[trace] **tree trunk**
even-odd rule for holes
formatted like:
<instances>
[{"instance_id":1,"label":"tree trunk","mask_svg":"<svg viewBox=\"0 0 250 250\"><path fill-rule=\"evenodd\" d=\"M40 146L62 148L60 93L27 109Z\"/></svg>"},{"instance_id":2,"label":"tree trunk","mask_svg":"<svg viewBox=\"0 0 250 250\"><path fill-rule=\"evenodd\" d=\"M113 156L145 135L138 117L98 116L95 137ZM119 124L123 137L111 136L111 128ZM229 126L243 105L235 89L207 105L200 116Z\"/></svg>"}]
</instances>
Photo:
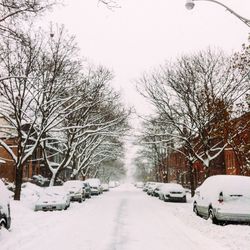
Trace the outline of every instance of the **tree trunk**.
<instances>
[{"instance_id":1,"label":"tree trunk","mask_svg":"<svg viewBox=\"0 0 250 250\"><path fill-rule=\"evenodd\" d=\"M16 164L15 167L16 171L15 186L14 200L20 200L21 193L21 189L23 174L23 165L18 166L18 164Z\"/></svg>"},{"instance_id":2,"label":"tree trunk","mask_svg":"<svg viewBox=\"0 0 250 250\"><path fill-rule=\"evenodd\" d=\"M188 161L188 167L189 171L190 185L191 193L191 197L193 197L195 193L195 189L194 176L193 162L189 160Z\"/></svg>"}]
</instances>

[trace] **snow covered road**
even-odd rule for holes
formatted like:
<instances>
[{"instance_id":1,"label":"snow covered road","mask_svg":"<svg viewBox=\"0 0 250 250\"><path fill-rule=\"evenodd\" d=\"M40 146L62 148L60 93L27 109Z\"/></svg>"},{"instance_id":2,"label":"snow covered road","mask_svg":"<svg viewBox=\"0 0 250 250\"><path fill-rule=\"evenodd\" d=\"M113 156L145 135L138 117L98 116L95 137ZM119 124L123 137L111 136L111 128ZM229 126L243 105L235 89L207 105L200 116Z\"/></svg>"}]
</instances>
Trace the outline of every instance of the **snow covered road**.
<instances>
[{"instance_id":1,"label":"snow covered road","mask_svg":"<svg viewBox=\"0 0 250 250\"><path fill-rule=\"evenodd\" d=\"M6 250L108 250L187 250L198 250L249 249L250 241L250 227L240 225L216 226L207 221L195 216L192 212L191 203L165 203L153 197L149 197L143 192L130 185L124 185L100 196L91 198L82 203L72 203L70 208L66 211L50 212L35 212L26 205L19 202L12 202L12 216L13 220L11 232L5 230L1 230L0 235L0 250Z\"/></svg>"}]
</instances>

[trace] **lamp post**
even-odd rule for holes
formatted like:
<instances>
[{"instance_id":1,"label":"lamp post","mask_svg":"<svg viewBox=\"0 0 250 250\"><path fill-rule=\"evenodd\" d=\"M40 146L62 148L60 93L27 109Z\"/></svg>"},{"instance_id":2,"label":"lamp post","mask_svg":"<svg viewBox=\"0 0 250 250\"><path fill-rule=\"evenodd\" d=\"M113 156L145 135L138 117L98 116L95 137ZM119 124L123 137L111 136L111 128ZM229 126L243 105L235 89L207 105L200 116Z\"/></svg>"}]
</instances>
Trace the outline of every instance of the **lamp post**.
<instances>
[{"instance_id":1,"label":"lamp post","mask_svg":"<svg viewBox=\"0 0 250 250\"><path fill-rule=\"evenodd\" d=\"M245 18L240 15L224 4L218 1L214 0L186 0L186 2L185 6L188 10L192 10L194 8L195 4L194 2L199 1L208 1L222 6L223 7L232 14L234 15L243 22L249 27L250 27L250 20L246 18Z\"/></svg>"}]
</instances>

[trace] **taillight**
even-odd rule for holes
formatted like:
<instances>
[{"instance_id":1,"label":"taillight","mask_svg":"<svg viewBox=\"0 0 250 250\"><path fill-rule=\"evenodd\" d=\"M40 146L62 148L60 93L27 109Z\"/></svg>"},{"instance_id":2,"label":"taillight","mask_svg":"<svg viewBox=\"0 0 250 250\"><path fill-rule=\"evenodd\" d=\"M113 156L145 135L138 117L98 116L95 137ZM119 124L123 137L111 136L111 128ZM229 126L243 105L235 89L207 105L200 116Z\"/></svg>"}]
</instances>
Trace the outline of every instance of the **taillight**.
<instances>
[{"instance_id":1,"label":"taillight","mask_svg":"<svg viewBox=\"0 0 250 250\"><path fill-rule=\"evenodd\" d=\"M218 202L221 203L224 201L223 198L223 192L221 192L220 191L219 196Z\"/></svg>"}]
</instances>

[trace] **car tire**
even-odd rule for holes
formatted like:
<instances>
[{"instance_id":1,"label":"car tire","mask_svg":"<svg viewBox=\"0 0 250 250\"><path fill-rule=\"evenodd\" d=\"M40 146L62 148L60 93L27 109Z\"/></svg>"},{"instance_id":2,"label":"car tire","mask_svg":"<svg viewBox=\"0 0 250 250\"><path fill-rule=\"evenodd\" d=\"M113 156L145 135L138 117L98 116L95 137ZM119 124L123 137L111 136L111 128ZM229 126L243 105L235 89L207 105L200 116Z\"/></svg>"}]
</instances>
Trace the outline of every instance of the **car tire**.
<instances>
[{"instance_id":1,"label":"car tire","mask_svg":"<svg viewBox=\"0 0 250 250\"><path fill-rule=\"evenodd\" d=\"M197 208L196 204L194 204L193 207L193 211L197 216L201 216L200 215Z\"/></svg>"},{"instance_id":2,"label":"car tire","mask_svg":"<svg viewBox=\"0 0 250 250\"><path fill-rule=\"evenodd\" d=\"M0 223L0 230L2 227L6 228L8 227L6 227L7 223L3 221Z\"/></svg>"},{"instance_id":3,"label":"car tire","mask_svg":"<svg viewBox=\"0 0 250 250\"><path fill-rule=\"evenodd\" d=\"M215 215L214 214L213 208L209 208L208 214L208 218L212 221L213 224L218 225L220 224Z\"/></svg>"}]
</instances>

